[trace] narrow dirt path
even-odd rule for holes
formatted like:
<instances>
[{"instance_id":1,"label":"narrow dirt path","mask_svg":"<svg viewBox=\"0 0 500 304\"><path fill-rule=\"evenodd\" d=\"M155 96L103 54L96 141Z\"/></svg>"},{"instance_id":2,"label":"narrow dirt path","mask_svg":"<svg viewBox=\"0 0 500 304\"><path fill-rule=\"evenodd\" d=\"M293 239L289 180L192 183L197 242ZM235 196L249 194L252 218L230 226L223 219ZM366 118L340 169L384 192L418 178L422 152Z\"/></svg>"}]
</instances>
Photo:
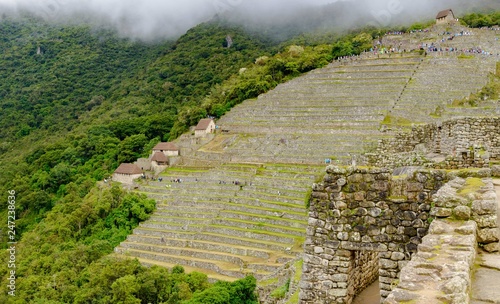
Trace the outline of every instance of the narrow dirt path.
<instances>
[{"instance_id":1,"label":"narrow dirt path","mask_svg":"<svg viewBox=\"0 0 500 304\"><path fill-rule=\"evenodd\" d=\"M356 297L352 303L353 304L379 304L380 302L380 292L379 281L377 280L369 286L357 296Z\"/></svg>"}]
</instances>

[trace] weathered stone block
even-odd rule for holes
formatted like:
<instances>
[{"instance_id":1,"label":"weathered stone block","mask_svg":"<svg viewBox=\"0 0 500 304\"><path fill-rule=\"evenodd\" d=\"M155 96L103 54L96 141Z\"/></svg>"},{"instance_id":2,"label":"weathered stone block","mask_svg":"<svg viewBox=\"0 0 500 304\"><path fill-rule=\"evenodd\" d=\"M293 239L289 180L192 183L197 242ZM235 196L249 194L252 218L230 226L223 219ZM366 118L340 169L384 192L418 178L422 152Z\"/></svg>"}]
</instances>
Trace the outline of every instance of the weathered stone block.
<instances>
[{"instance_id":1,"label":"weathered stone block","mask_svg":"<svg viewBox=\"0 0 500 304\"><path fill-rule=\"evenodd\" d=\"M453 294L464 293L467 291L467 287L470 286L470 282L469 282L463 278L459 277L453 277L453 278L444 284L441 288L442 291L446 294Z\"/></svg>"},{"instance_id":2,"label":"weathered stone block","mask_svg":"<svg viewBox=\"0 0 500 304\"><path fill-rule=\"evenodd\" d=\"M500 177L500 165L493 165L491 168L491 175L494 177Z\"/></svg>"},{"instance_id":3,"label":"weathered stone block","mask_svg":"<svg viewBox=\"0 0 500 304\"><path fill-rule=\"evenodd\" d=\"M394 261L398 261L406 259L405 258L405 254L400 252L393 252L391 255L390 259Z\"/></svg>"},{"instance_id":4,"label":"weathered stone block","mask_svg":"<svg viewBox=\"0 0 500 304\"><path fill-rule=\"evenodd\" d=\"M471 210L469 207L465 206L459 206L455 208L454 207L453 214L456 219L463 220L469 220L471 216Z\"/></svg>"},{"instance_id":5,"label":"weathered stone block","mask_svg":"<svg viewBox=\"0 0 500 304\"><path fill-rule=\"evenodd\" d=\"M421 183L411 183L411 182L407 184L407 189L405 189L409 192L420 192L424 190L424 185Z\"/></svg>"},{"instance_id":6,"label":"weathered stone block","mask_svg":"<svg viewBox=\"0 0 500 304\"><path fill-rule=\"evenodd\" d=\"M452 209L448 208L440 208L438 207L434 209L434 215L437 217L441 218L450 217L452 214Z\"/></svg>"},{"instance_id":7,"label":"weathered stone block","mask_svg":"<svg viewBox=\"0 0 500 304\"><path fill-rule=\"evenodd\" d=\"M497 203L495 199L492 199L488 200L479 200L473 201L472 207L472 211L480 215L491 214L496 214L497 209L498 207Z\"/></svg>"},{"instance_id":8,"label":"weathered stone block","mask_svg":"<svg viewBox=\"0 0 500 304\"><path fill-rule=\"evenodd\" d=\"M482 216L477 215L479 216L474 216L473 215L472 220L476 222L478 227L481 228L493 228L497 227L497 216L495 215L480 215Z\"/></svg>"},{"instance_id":9,"label":"weathered stone block","mask_svg":"<svg viewBox=\"0 0 500 304\"><path fill-rule=\"evenodd\" d=\"M328 290L328 295L332 297L345 297L347 294L347 289L339 288L334 288L336 289L332 289ZM342 303L341 301L340 303Z\"/></svg>"},{"instance_id":10,"label":"weathered stone block","mask_svg":"<svg viewBox=\"0 0 500 304\"><path fill-rule=\"evenodd\" d=\"M490 243L483 246L483 250L485 250L487 252L498 252L500 250L500 246L499 243L495 242L494 243Z\"/></svg>"},{"instance_id":11,"label":"weathered stone block","mask_svg":"<svg viewBox=\"0 0 500 304\"><path fill-rule=\"evenodd\" d=\"M362 237L361 240L362 243L371 243L373 241L371 237L367 235L366 235Z\"/></svg>"},{"instance_id":12,"label":"weathered stone block","mask_svg":"<svg viewBox=\"0 0 500 304\"><path fill-rule=\"evenodd\" d=\"M356 242L360 242L361 240L361 236L359 232L354 232L350 233L349 241Z\"/></svg>"},{"instance_id":13,"label":"weathered stone block","mask_svg":"<svg viewBox=\"0 0 500 304\"><path fill-rule=\"evenodd\" d=\"M332 276L331 275L331 280L334 282L347 282L348 280L348 275L346 274L336 274Z\"/></svg>"},{"instance_id":14,"label":"weathered stone block","mask_svg":"<svg viewBox=\"0 0 500 304\"><path fill-rule=\"evenodd\" d=\"M394 269L398 268L398 266L397 262L393 261L389 259L380 259L379 264L381 268L386 269Z\"/></svg>"},{"instance_id":15,"label":"weathered stone block","mask_svg":"<svg viewBox=\"0 0 500 304\"><path fill-rule=\"evenodd\" d=\"M382 210L381 209L376 207L373 207L368 209L368 214L373 217L378 217L382 214Z\"/></svg>"},{"instance_id":16,"label":"weathered stone block","mask_svg":"<svg viewBox=\"0 0 500 304\"><path fill-rule=\"evenodd\" d=\"M349 238L349 234L346 232L339 232L337 235L337 239L343 241L347 241Z\"/></svg>"},{"instance_id":17,"label":"weathered stone block","mask_svg":"<svg viewBox=\"0 0 500 304\"><path fill-rule=\"evenodd\" d=\"M478 242L483 243L490 243L497 242L499 241L498 234L498 229L494 228L495 229L490 228L486 228L484 229L480 229L478 232Z\"/></svg>"},{"instance_id":18,"label":"weathered stone block","mask_svg":"<svg viewBox=\"0 0 500 304\"><path fill-rule=\"evenodd\" d=\"M317 247L319 246L315 247L314 248L314 253L316 254L320 254L324 252L324 249L321 247Z\"/></svg>"},{"instance_id":19,"label":"weathered stone block","mask_svg":"<svg viewBox=\"0 0 500 304\"><path fill-rule=\"evenodd\" d=\"M380 191L388 191L389 189L389 183L386 181L380 180L378 180L372 183L370 188L373 190Z\"/></svg>"}]
</instances>

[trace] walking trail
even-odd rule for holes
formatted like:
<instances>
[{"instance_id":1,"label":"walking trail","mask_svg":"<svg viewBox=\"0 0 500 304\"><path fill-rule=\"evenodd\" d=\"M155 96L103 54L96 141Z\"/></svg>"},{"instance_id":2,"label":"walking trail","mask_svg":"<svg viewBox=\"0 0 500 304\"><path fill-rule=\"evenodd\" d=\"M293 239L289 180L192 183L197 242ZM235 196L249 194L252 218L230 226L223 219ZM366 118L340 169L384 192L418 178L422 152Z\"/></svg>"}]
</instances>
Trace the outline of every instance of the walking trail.
<instances>
[{"instance_id":1,"label":"walking trail","mask_svg":"<svg viewBox=\"0 0 500 304\"><path fill-rule=\"evenodd\" d=\"M472 304L480 304L493 303L500 304L500 253L488 253L482 252L478 257L478 263L480 267L476 270L472 286ZM499 207L497 211L497 220L500 225L500 179L494 180L494 185L496 190Z\"/></svg>"}]
</instances>

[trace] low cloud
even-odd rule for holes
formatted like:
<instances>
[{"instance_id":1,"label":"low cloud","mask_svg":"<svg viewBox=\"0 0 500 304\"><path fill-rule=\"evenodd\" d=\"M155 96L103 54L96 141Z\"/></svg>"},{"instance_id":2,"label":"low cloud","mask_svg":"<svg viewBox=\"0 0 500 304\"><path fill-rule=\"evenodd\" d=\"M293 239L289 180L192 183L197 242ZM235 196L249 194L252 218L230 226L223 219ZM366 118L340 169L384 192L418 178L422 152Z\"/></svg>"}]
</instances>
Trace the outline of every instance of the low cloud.
<instances>
[{"instance_id":1,"label":"low cloud","mask_svg":"<svg viewBox=\"0 0 500 304\"><path fill-rule=\"evenodd\" d=\"M48 21L67 21L90 16L107 22L115 26L120 33L129 37L145 39L175 37L180 35L190 28L200 23L211 19L216 15L222 15L244 23L262 23L271 27L274 21L282 22L286 18L302 19L316 7L323 5L333 10L331 18L338 18L337 23L346 27L369 24L382 26L386 26L395 22L433 18L438 10L452 8L459 14L471 9L477 9L483 7L491 7L500 9L500 1L496 0L421 0L417 1L401 0L244 0L188 0L182 1L160 0L145 0L139 1L123 0L0 0L0 10L5 14L19 13L26 10Z\"/></svg>"}]
</instances>

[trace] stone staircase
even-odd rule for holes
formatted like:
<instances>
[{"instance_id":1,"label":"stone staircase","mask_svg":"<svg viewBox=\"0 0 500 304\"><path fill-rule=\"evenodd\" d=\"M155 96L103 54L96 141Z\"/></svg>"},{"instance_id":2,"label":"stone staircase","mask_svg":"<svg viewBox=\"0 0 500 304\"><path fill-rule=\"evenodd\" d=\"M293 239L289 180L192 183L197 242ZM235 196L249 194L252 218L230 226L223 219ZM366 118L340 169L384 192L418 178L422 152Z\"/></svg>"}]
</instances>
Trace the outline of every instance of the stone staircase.
<instances>
[{"instance_id":1,"label":"stone staircase","mask_svg":"<svg viewBox=\"0 0 500 304\"><path fill-rule=\"evenodd\" d=\"M140 224L129 237L116 248L114 252L137 258L145 264L154 264L172 267L177 264L188 267L189 271L197 271L205 273L213 280L233 280L251 274L258 278L270 275L285 263L293 259L301 252L307 223L307 212L304 199L308 190L322 171L322 166L266 164L240 164L232 163L213 168L203 168L183 167L171 168L161 175L163 181L143 181L136 190L158 200L157 210L149 220Z\"/></svg>"}]
</instances>

